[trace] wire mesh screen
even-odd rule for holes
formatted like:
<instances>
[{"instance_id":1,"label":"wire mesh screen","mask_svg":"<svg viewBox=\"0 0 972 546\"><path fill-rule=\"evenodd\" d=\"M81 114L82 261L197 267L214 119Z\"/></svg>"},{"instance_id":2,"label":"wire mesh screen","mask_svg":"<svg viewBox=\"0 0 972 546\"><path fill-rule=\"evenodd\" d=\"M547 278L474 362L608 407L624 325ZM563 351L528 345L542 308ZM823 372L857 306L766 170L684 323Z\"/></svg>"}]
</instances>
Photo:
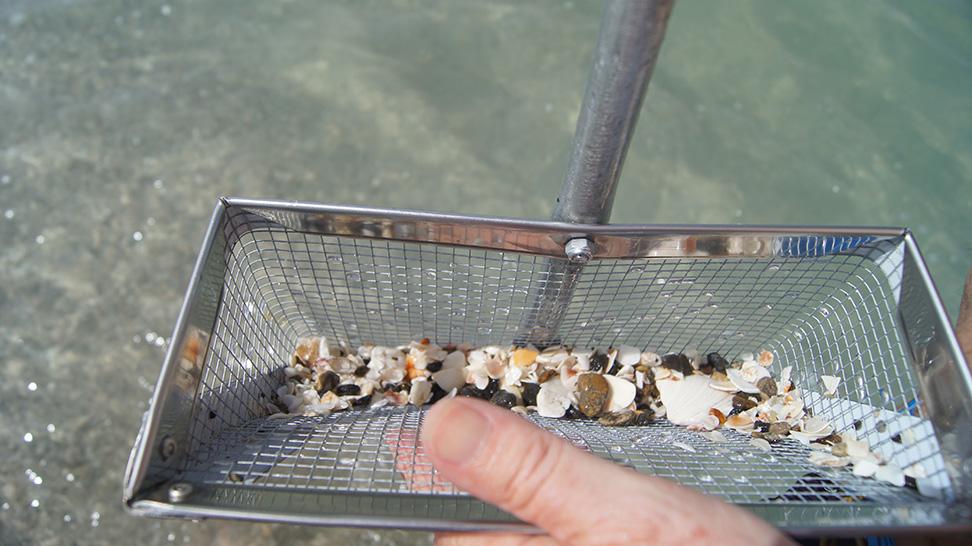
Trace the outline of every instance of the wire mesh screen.
<instances>
[{"instance_id":1,"label":"wire mesh screen","mask_svg":"<svg viewBox=\"0 0 972 546\"><path fill-rule=\"evenodd\" d=\"M417 442L425 409L408 407L359 410L322 417L268 418L263 405L283 379L280 371L299 337L320 334L353 347L364 342L395 345L426 336L438 343L507 344L515 339L537 307L537 295L564 282L563 271L546 267L549 256L402 240L305 233L241 214L229 218L224 286L191 421L189 452L180 479L201 483L290 490L351 491L384 494L448 496L466 495L436 474ZM947 495L948 483L937 441L923 414L916 386L895 320L901 253L885 244L860 247L844 253L786 252L770 257L596 259L579 270L557 333L564 344L583 347L630 345L652 351L717 351L728 357L766 348L775 354L778 366L793 366L793 376L813 413L833 421L838 431L853 429L883 455L903 467L920 462L928 472L928 481ZM544 419L534 415L528 418L582 448L642 472L663 476L737 503L838 504L849 502L896 504L923 502L915 491L855 476L845 469L824 469L808 463L809 448L789 439L768 454L749 446L747 437L727 430L727 442L717 443L662 421L646 427L608 428L589 421ZM823 373L842 378L837 397L820 395Z\"/></svg>"}]
</instances>

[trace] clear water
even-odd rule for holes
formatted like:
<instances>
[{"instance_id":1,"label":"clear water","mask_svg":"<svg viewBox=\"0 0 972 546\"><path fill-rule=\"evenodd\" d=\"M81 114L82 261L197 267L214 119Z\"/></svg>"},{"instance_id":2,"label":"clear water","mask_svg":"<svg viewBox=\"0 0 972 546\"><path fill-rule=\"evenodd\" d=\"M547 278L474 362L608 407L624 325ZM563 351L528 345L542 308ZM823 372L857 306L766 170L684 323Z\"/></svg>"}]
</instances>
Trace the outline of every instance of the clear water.
<instances>
[{"instance_id":1,"label":"clear water","mask_svg":"<svg viewBox=\"0 0 972 546\"><path fill-rule=\"evenodd\" d=\"M155 378L208 215L217 195L228 194L542 218L550 213L564 167L598 24L599 5L585 2L321 2L314 0L245 3L235 1L5 0L0 5L0 446L0 543L237 544L428 543L426 534L317 529L218 522L190 523L136 519L123 514L120 504L122 470ZM619 191L614 216L616 222L724 222L903 225L914 228L949 308L955 312L965 270L972 262L972 55L972 4L956 0L932 3L867 3L684 2L676 8Z\"/></svg>"}]
</instances>

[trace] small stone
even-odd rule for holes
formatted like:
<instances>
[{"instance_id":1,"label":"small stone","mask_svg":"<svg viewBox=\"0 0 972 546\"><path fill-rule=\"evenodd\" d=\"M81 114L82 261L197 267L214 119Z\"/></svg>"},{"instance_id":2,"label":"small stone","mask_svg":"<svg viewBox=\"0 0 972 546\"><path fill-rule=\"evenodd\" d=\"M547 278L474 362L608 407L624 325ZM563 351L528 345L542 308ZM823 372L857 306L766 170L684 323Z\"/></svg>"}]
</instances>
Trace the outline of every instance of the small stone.
<instances>
[{"instance_id":1,"label":"small stone","mask_svg":"<svg viewBox=\"0 0 972 546\"><path fill-rule=\"evenodd\" d=\"M476 388L474 385L466 385L459 390L457 394L459 396L475 398L487 400L490 398L486 393L486 391L481 389Z\"/></svg>"},{"instance_id":2,"label":"small stone","mask_svg":"<svg viewBox=\"0 0 972 546\"><path fill-rule=\"evenodd\" d=\"M706 375L711 375L715 370L714 366L706 361L700 364L698 371Z\"/></svg>"},{"instance_id":3,"label":"small stone","mask_svg":"<svg viewBox=\"0 0 972 546\"><path fill-rule=\"evenodd\" d=\"M740 411L746 411L753 408L757 406L757 403L747 396L740 394L735 394L732 399L732 404L734 409L738 409Z\"/></svg>"},{"instance_id":4,"label":"small stone","mask_svg":"<svg viewBox=\"0 0 972 546\"><path fill-rule=\"evenodd\" d=\"M314 386L319 395L323 395L327 392L333 391L339 384L341 380L338 374L329 370L327 370L322 373L319 373Z\"/></svg>"},{"instance_id":5,"label":"small stone","mask_svg":"<svg viewBox=\"0 0 972 546\"><path fill-rule=\"evenodd\" d=\"M433 404L437 402L448 395L449 391L444 390L438 383L433 383L431 394L431 398L429 399L429 403Z\"/></svg>"},{"instance_id":6,"label":"small stone","mask_svg":"<svg viewBox=\"0 0 972 546\"><path fill-rule=\"evenodd\" d=\"M788 434L790 430L789 424L781 421L781 422L772 423L768 429L768 433L772 435L784 436Z\"/></svg>"},{"instance_id":7,"label":"small stone","mask_svg":"<svg viewBox=\"0 0 972 546\"><path fill-rule=\"evenodd\" d=\"M762 435L762 438L771 444L780 442L783 438L782 436L777 434L768 433Z\"/></svg>"},{"instance_id":8,"label":"small stone","mask_svg":"<svg viewBox=\"0 0 972 546\"><path fill-rule=\"evenodd\" d=\"M706 364L712 366L714 370L724 373L729 366L729 362L722 356L716 352L712 352L707 355L706 360Z\"/></svg>"},{"instance_id":9,"label":"small stone","mask_svg":"<svg viewBox=\"0 0 972 546\"><path fill-rule=\"evenodd\" d=\"M770 377L763 377L757 381L756 385L760 392L768 398L775 396L778 392L777 383Z\"/></svg>"},{"instance_id":10,"label":"small stone","mask_svg":"<svg viewBox=\"0 0 972 546\"><path fill-rule=\"evenodd\" d=\"M365 365L360 365L362 366L359 366L354 370L353 375L360 378L360 377L364 377L369 372L369 368Z\"/></svg>"},{"instance_id":11,"label":"small stone","mask_svg":"<svg viewBox=\"0 0 972 546\"><path fill-rule=\"evenodd\" d=\"M626 410L625 411L606 413L598 418L598 423L605 426L629 426L635 418L636 415L634 411Z\"/></svg>"},{"instance_id":12,"label":"small stone","mask_svg":"<svg viewBox=\"0 0 972 546\"><path fill-rule=\"evenodd\" d=\"M899 444L903 444L902 439L900 432L895 434L890 437L892 441Z\"/></svg>"},{"instance_id":13,"label":"small stone","mask_svg":"<svg viewBox=\"0 0 972 546\"><path fill-rule=\"evenodd\" d=\"M487 394L487 398L490 398L498 392L500 387L500 383L499 379L491 379L488 383L485 392Z\"/></svg>"},{"instance_id":14,"label":"small stone","mask_svg":"<svg viewBox=\"0 0 972 546\"><path fill-rule=\"evenodd\" d=\"M607 367L609 360L608 355L599 351L597 351L591 356L590 361L590 371L594 372L603 370Z\"/></svg>"},{"instance_id":15,"label":"small stone","mask_svg":"<svg viewBox=\"0 0 972 546\"><path fill-rule=\"evenodd\" d=\"M400 392L408 389L408 385L403 382L394 382L385 384L384 389L385 392Z\"/></svg>"},{"instance_id":16,"label":"small stone","mask_svg":"<svg viewBox=\"0 0 972 546\"><path fill-rule=\"evenodd\" d=\"M629 423L629 426L646 426L650 424L654 419L654 413L650 410L639 410L634 412L635 416L631 423Z\"/></svg>"},{"instance_id":17,"label":"small stone","mask_svg":"<svg viewBox=\"0 0 972 546\"><path fill-rule=\"evenodd\" d=\"M536 383L524 382L522 384L522 394L523 404L526 406L537 406L537 396L540 390L540 385Z\"/></svg>"},{"instance_id":18,"label":"small stone","mask_svg":"<svg viewBox=\"0 0 972 546\"><path fill-rule=\"evenodd\" d=\"M858 419L854 421L853 426L855 430L859 431L863 428L863 424L862 420Z\"/></svg>"},{"instance_id":19,"label":"small stone","mask_svg":"<svg viewBox=\"0 0 972 546\"><path fill-rule=\"evenodd\" d=\"M884 433L887 429L887 425L885 421L881 420L876 423L875 426L876 431L880 433Z\"/></svg>"},{"instance_id":20,"label":"small stone","mask_svg":"<svg viewBox=\"0 0 972 546\"><path fill-rule=\"evenodd\" d=\"M517 405L517 400L516 395L505 390L498 390L490 399L490 403L508 409L510 409Z\"/></svg>"},{"instance_id":21,"label":"small stone","mask_svg":"<svg viewBox=\"0 0 972 546\"><path fill-rule=\"evenodd\" d=\"M567 409L564 415L564 419L579 419L583 417L583 414L579 411L580 410L571 404Z\"/></svg>"},{"instance_id":22,"label":"small stone","mask_svg":"<svg viewBox=\"0 0 972 546\"><path fill-rule=\"evenodd\" d=\"M373 395L366 395L357 398L351 401L351 405L354 407L365 407L371 404Z\"/></svg>"},{"instance_id":23,"label":"small stone","mask_svg":"<svg viewBox=\"0 0 972 546\"><path fill-rule=\"evenodd\" d=\"M578 407L583 414L589 417L596 417L603 411L610 397L610 389L607 380L599 374L593 373L584 373L578 379L576 389L577 393Z\"/></svg>"},{"instance_id":24,"label":"small stone","mask_svg":"<svg viewBox=\"0 0 972 546\"><path fill-rule=\"evenodd\" d=\"M684 354L678 353L670 353L662 356L661 366L672 370L681 372L684 375L688 375L692 374L694 370L688 358Z\"/></svg>"},{"instance_id":25,"label":"small stone","mask_svg":"<svg viewBox=\"0 0 972 546\"><path fill-rule=\"evenodd\" d=\"M540 352L535 349L531 348L521 348L513 351L512 356L512 361L514 365L523 368L530 366L536 359Z\"/></svg>"},{"instance_id":26,"label":"small stone","mask_svg":"<svg viewBox=\"0 0 972 546\"><path fill-rule=\"evenodd\" d=\"M833 433L829 435L813 441L816 443L832 446L842 442L842 438L838 433Z\"/></svg>"},{"instance_id":27,"label":"small stone","mask_svg":"<svg viewBox=\"0 0 972 546\"><path fill-rule=\"evenodd\" d=\"M831 452L834 456L843 457L848 456L848 447L846 443L840 442L841 443L834 444L831 448Z\"/></svg>"},{"instance_id":28,"label":"small stone","mask_svg":"<svg viewBox=\"0 0 972 546\"><path fill-rule=\"evenodd\" d=\"M538 374L538 383L542 384L555 377L559 377L559 372L555 369L546 369Z\"/></svg>"},{"instance_id":29,"label":"small stone","mask_svg":"<svg viewBox=\"0 0 972 546\"><path fill-rule=\"evenodd\" d=\"M443 362L439 361L435 361L427 364L426 366L426 370L431 373L435 373L441 370L443 366Z\"/></svg>"},{"instance_id":30,"label":"small stone","mask_svg":"<svg viewBox=\"0 0 972 546\"><path fill-rule=\"evenodd\" d=\"M353 384L343 384L345 385L340 385L335 389L335 393L339 396L355 396L361 394L361 389L359 385Z\"/></svg>"}]
</instances>

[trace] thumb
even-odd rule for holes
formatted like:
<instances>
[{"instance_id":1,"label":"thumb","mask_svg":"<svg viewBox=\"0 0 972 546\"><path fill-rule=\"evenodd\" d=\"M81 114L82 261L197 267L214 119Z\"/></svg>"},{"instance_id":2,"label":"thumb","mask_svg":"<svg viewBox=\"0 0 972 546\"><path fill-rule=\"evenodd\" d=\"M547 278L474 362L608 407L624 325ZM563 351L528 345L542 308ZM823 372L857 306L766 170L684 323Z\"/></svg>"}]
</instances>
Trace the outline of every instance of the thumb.
<instances>
[{"instance_id":1,"label":"thumb","mask_svg":"<svg viewBox=\"0 0 972 546\"><path fill-rule=\"evenodd\" d=\"M457 398L438 402L427 415L423 424L422 443L437 470L460 488L543 529L558 541L576 544L713 544L780 545L788 542L773 527L745 511L660 478L642 475L584 452L511 412L473 399Z\"/></svg>"}]
</instances>

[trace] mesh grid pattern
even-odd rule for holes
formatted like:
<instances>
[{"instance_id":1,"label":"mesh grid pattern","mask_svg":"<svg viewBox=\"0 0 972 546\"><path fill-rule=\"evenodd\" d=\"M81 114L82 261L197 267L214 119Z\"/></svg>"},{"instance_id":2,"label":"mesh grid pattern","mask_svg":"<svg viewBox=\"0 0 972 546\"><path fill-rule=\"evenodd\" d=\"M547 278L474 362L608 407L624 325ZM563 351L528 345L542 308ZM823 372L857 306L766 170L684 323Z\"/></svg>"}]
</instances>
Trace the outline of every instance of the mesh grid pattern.
<instances>
[{"instance_id":1,"label":"mesh grid pattern","mask_svg":"<svg viewBox=\"0 0 972 546\"><path fill-rule=\"evenodd\" d=\"M267 418L262 406L282 380L280 370L299 336L318 335L353 346L366 342L392 345L427 336L438 343L506 344L515 339L537 304L536 295L557 290L568 268L545 268L548 256L399 240L306 234L271 223L251 224L243 214L229 218L235 239L226 252L225 283L190 429L190 451L181 478L192 481L290 489L408 494L463 495L434 472L416 442L424 409L411 407L349 412L325 417ZM594 260L579 271L558 332L564 344L587 347L627 344L658 351L717 351L728 357L765 348L775 353L774 374L783 366L793 366L793 377L814 413L832 421L839 431L854 428L877 450L904 468L919 461L944 489L947 485L937 441L923 415L915 383L895 322L894 287L888 280L900 261L889 268L858 252L807 257L795 252L776 258L659 258ZM535 422L592 452L643 472L660 475L738 503L826 504L847 502L920 503L915 492L852 476L848 470L826 470L807 463L808 448L789 440L765 454L748 445L748 438L726 431L729 442L720 445L662 421L648 427L608 428L590 422L549 420L531 416ZM842 379L836 398L820 396L820 376L828 373ZM906 430L908 443L895 443L890 437Z\"/></svg>"}]
</instances>

